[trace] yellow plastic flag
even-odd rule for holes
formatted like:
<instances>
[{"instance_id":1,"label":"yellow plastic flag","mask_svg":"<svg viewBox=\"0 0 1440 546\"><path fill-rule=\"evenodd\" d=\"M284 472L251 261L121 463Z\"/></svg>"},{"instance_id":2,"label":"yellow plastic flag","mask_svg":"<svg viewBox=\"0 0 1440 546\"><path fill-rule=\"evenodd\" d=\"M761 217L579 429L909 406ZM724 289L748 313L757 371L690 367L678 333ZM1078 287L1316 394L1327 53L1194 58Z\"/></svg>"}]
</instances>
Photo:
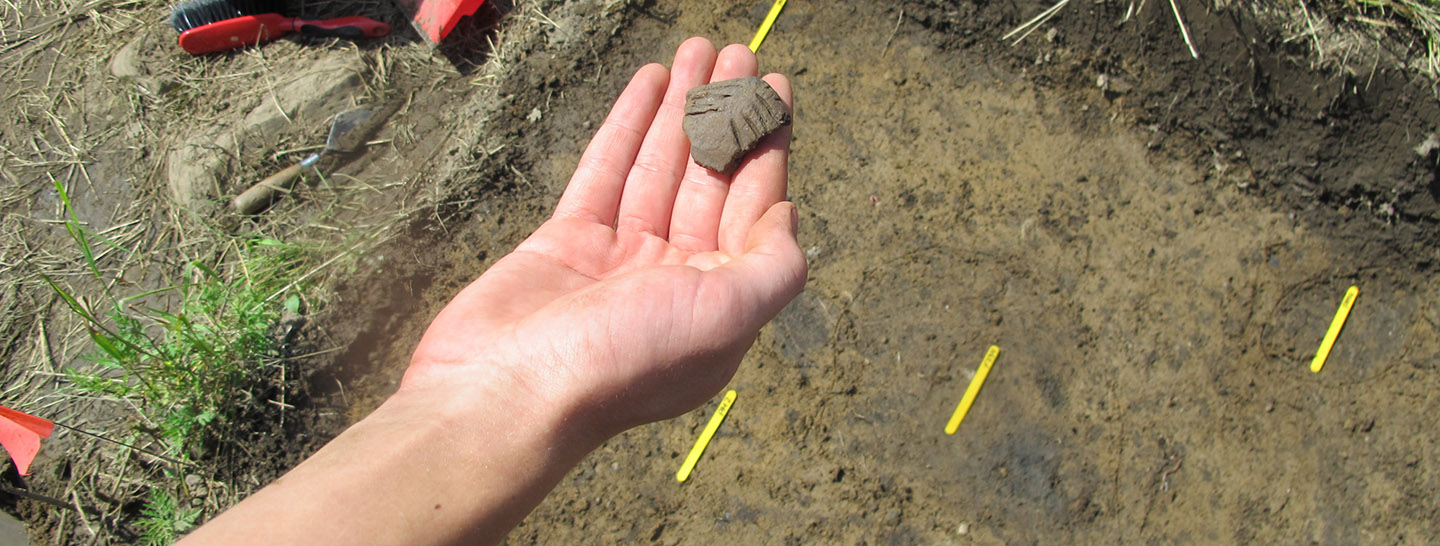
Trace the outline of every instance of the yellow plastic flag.
<instances>
[{"instance_id":1,"label":"yellow plastic flag","mask_svg":"<svg viewBox=\"0 0 1440 546\"><path fill-rule=\"evenodd\" d=\"M787 0L776 0L750 43L748 47L752 52L756 52L768 34L779 14Z\"/></svg>"},{"instance_id":2,"label":"yellow plastic flag","mask_svg":"<svg viewBox=\"0 0 1440 546\"><path fill-rule=\"evenodd\" d=\"M1332 321L1310 366L1311 373L1317 373L1321 371L1341 330L1345 323L1358 295L1358 287L1353 285L1348 288Z\"/></svg>"},{"instance_id":3,"label":"yellow plastic flag","mask_svg":"<svg viewBox=\"0 0 1440 546\"><path fill-rule=\"evenodd\" d=\"M999 347L992 345L987 351L974 377L968 387L961 401L945 427L946 434L953 435L956 431L972 405L999 353Z\"/></svg>"},{"instance_id":4,"label":"yellow plastic flag","mask_svg":"<svg viewBox=\"0 0 1440 546\"><path fill-rule=\"evenodd\" d=\"M702 454L728 413L737 397L737 391L729 390L725 395L720 404L699 437L677 473L676 478L678 482L686 482Z\"/></svg>"}]
</instances>

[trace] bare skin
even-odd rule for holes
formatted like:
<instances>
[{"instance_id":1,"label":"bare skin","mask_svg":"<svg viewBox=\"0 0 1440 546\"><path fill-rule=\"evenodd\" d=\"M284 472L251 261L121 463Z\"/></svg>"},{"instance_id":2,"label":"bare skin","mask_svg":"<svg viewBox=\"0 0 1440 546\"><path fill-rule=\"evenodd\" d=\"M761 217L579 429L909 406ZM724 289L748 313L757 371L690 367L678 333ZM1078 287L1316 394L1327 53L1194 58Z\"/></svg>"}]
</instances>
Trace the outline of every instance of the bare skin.
<instances>
[{"instance_id":1,"label":"bare skin","mask_svg":"<svg viewBox=\"0 0 1440 546\"><path fill-rule=\"evenodd\" d=\"M416 349L398 392L372 413L280 479L192 533L181 544L485 544L500 542L586 454L627 428L683 414L712 397L730 380L761 327L802 289L808 269L795 237L795 206L785 200L790 128L777 130L728 177L689 161L689 144L681 130L685 92L696 85L757 74L757 60L745 46L731 45L718 54L705 39L693 38L680 45L671 71L656 63L639 69L589 146L550 220L461 292L436 316ZM783 76L772 74L764 78L791 105L791 87Z\"/></svg>"}]
</instances>

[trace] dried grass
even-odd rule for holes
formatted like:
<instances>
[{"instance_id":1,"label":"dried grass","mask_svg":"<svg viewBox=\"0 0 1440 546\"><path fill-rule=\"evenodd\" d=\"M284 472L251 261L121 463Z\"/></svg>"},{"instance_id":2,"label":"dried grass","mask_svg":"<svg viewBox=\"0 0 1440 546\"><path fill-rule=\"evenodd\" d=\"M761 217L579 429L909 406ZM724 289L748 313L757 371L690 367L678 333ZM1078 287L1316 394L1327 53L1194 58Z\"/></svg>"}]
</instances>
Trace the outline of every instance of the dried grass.
<instances>
[{"instance_id":1,"label":"dried grass","mask_svg":"<svg viewBox=\"0 0 1440 546\"><path fill-rule=\"evenodd\" d=\"M1440 77L1440 4L1429 0L1357 0L1358 4L1366 9L1361 11L1376 10L1383 15L1393 13L1406 21L1422 36L1425 46L1425 70L1432 78Z\"/></svg>"},{"instance_id":2,"label":"dried grass","mask_svg":"<svg viewBox=\"0 0 1440 546\"><path fill-rule=\"evenodd\" d=\"M1252 12L1263 21L1269 22L1284 30L1287 41L1305 40L1316 54L1315 67L1344 71L1368 83L1377 69L1394 67L1422 75L1433 82L1440 78L1440 4L1427 0L1357 0L1341 4L1322 2L1306 2L1250 5Z\"/></svg>"}]
</instances>

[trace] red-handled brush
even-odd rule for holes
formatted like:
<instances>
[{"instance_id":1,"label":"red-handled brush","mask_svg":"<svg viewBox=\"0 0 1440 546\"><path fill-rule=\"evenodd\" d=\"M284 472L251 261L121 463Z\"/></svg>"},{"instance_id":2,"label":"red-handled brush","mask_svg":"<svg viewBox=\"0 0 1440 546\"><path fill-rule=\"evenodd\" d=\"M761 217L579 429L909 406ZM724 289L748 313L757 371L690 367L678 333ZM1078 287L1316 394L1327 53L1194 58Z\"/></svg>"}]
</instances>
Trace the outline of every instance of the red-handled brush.
<instances>
[{"instance_id":1,"label":"red-handled brush","mask_svg":"<svg viewBox=\"0 0 1440 546\"><path fill-rule=\"evenodd\" d=\"M170 24L180 32L179 45L190 54L201 54L236 49L274 40L297 31L303 35L352 39L385 37L390 31L388 24L361 16L355 16L324 20L309 20L278 14L279 2L271 0L190 0L173 7Z\"/></svg>"}]
</instances>

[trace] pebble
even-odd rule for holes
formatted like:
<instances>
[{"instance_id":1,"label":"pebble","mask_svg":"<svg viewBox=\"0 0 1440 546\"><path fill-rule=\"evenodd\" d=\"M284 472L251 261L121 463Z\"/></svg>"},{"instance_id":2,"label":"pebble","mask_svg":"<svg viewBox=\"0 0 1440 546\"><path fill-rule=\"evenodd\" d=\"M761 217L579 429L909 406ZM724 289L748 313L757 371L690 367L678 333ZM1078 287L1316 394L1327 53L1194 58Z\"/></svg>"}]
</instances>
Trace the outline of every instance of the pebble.
<instances>
[{"instance_id":1,"label":"pebble","mask_svg":"<svg viewBox=\"0 0 1440 546\"><path fill-rule=\"evenodd\" d=\"M891 510L887 515L885 519L886 525L893 526L898 525L901 521L902 517L902 513L898 510Z\"/></svg>"},{"instance_id":2,"label":"pebble","mask_svg":"<svg viewBox=\"0 0 1440 546\"><path fill-rule=\"evenodd\" d=\"M203 477L195 474L185 475L184 482L186 490L191 497L198 500L204 498L208 493L208 487Z\"/></svg>"}]
</instances>

